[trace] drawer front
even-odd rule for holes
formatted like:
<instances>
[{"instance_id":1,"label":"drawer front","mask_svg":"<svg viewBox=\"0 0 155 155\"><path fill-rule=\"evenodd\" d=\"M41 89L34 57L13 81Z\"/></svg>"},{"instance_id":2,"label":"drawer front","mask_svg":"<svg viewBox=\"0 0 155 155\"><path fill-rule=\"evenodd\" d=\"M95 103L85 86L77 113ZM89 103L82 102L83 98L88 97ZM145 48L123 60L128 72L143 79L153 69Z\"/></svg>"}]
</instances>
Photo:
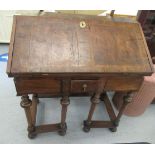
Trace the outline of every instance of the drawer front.
<instances>
[{"instance_id":1,"label":"drawer front","mask_svg":"<svg viewBox=\"0 0 155 155\"><path fill-rule=\"evenodd\" d=\"M105 90L108 91L129 91L127 90L135 91L139 89L142 83L143 79L144 78L134 77L117 77L113 78L108 78L107 82L105 86Z\"/></svg>"},{"instance_id":2,"label":"drawer front","mask_svg":"<svg viewBox=\"0 0 155 155\"><path fill-rule=\"evenodd\" d=\"M49 78L39 78L35 77L37 78L16 78L15 80L15 84L17 92L17 95L30 94L50 94L54 96L59 96L62 94L61 91L62 90L61 85L61 80L57 80ZM127 90L135 91L139 89L143 80L143 78L131 77L108 77L110 78L106 78L103 85L104 85L104 88L102 88L106 91L129 91ZM91 95L96 91L98 84L98 80L71 80L71 87L70 91L71 95L87 95L85 94Z\"/></svg>"},{"instance_id":3,"label":"drawer front","mask_svg":"<svg viewBox=\"0 0 155 155\"><path fill-rule=\"evenodd\" d=\"M96 91L97 85L97 80L72 80L71 83L71 93L74 94L79 94L77 93L82 94L91 94Z\"/></svg>"},{"instance_id":4,"label":"drawer front","mask_svg":"<svg viewBox=\"0 0 155 155\"><path fill-rule=\"evenodd\" d=\"M15 79L15 84L17 92L17 95L28 94L34 94L32 93L41 94L48 94L59 95L61 91L61 82L58 80L56 80L48 78L23 78L25 79L18 78L20 79Z\"/></svg>"}]
</instances>

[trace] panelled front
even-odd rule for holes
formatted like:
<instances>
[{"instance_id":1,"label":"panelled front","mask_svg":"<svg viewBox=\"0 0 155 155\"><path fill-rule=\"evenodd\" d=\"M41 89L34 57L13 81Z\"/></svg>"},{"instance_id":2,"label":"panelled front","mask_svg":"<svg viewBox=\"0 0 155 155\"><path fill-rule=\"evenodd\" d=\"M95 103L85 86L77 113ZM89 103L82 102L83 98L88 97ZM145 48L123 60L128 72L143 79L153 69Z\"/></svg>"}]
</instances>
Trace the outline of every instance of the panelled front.
<instances>
[{"instance_id":1,"label":"panelled front","mask_svg":"<svg viewBox=\"0 0 155 155\"><path fill-rule=\"evenodd\" d=\"M135 91L139 89L143 80L143 77L109 77L107 80L106 84L104 89L107 91L128 91L132 90L130 91Z\"/></svg>"},{"instance_id":2,"label":"panelled front","mask_svg":"<svg viewBox=\"0 0 155 155\"><path fill-rule=\"evenodd\" d=\"M49 78L39 78L41 77L37 78L37 77L35 78L16 78L15 80L15 84L17 92L17 95L30 94L47 94L60 95L61 91L61 81L59 80L57 80Z\"/></svg>"},{"instance_id":3,"label":"panelled front","mask_svg":"<svg viewBox=\"0 0 155 155\"><path fill-rule=\"evenodd\" d=\"M58 80L54 78L48 77L47 78L39 77L28 78L24 77L26 78L15 78L15 82L17 93L17 95L30 94L36 93L37 94L50 94L54 96L60 96L62 93L62 87L60 78L59 80ZM143 78L141 77L106 77L102 78L104 82L102 83L103 85L103 92L104 90L107 91L134 91L138 90L141 85ZM79 80L71 80L70 91L70 95L91 95L95 92L96 92L98 85L98 80L80 80L80 78L79 76Z\"/></svg>"}]
</instances>

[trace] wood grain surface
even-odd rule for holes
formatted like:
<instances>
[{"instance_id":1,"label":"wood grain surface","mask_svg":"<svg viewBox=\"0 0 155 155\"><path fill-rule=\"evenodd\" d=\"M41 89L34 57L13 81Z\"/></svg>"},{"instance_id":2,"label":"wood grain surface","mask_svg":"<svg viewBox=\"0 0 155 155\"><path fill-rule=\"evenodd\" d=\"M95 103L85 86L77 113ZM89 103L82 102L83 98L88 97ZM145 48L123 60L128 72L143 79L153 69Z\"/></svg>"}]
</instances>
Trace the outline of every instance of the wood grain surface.
<instances>
[{"instance_id":1,"label":"wood grain surface","mask_svg":"<svg viewBox=\"0 0 155 155\"><path fill-rule=\"evenodd\" d=\"M50 73L48 74L57 73L129 73L149 75L153 72L146 43L142 33L140 25L137 23L119 22L110 20L106 20L102 17L74 15L56 15L58 14L50 16L15 16L14 20L15 24L15 28L13 29L14 39L11 40L11 45L13 45L9 52L13 54L9 58L8 68L7 72L12 74L31 73ZM81 29L80 25L81 20L86 23L86 27Z\"/></svg>"},{"instance_id":2,"label":"wood grain surface","mask_svg":"<svg viewBox=\"0 0 155 155\"><path fill-rule=\"evenodd\" d=\"M140 24L136 23L128 22L121 20L118 21L102 17L93 16L73 15L53 14L52 16L15 16L13 26L9 52L9 58L7 68L8 75L14 77L17 95L22 95L21 105L25 111L28 123L28 138L34 138L38 132L39 133L53 131L58 131L61 136L66 135L67 126L66 121L67 107L70 103L69 96L76 95L93 95L91 99L91 107L88 115L88 119L84 122L84 131L89 132L90 128L98 128L107 127L113 132L115 132L126 105L131 101L131 97L132 91L137 91L141 85L144 75L151 75L153 71L152 64L147 46ZM54 124L48 124L37 126L35 125L38 97L40 95L49 95L56 96L62 96L60 103L62 104L61 117L61 122ZM109 99L105 92L106 91L127 91L128 95L124 99L124 103L119 112L116 116ZM100 101L101 94L104 96L103 101L106 102L106 107L111 121L105 121L91 120L96 106ZM32 103L29 98L28 94L33 94Z\"/></svg>"}]
</instances>

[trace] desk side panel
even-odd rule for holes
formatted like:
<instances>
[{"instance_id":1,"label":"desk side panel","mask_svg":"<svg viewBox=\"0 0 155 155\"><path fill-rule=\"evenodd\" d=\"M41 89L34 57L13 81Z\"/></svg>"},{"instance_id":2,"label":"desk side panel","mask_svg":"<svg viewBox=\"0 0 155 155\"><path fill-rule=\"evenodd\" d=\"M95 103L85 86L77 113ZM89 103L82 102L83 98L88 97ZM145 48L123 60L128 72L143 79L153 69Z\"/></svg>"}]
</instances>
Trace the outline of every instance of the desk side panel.
<instances>
[{"instance_id":1,"label":"desk side panel","mask_svg":"<svg viewBox=\"0 0 155 155\"><path fill-rule=\"evenodd\" d=\"M16 16L14 16L13 19L12 31L11 36L9 48L8 59L7 66L7 70L6 71L9 76L11 73L12 58L13 56L13 49L15 36L16 24Z\"/></svg>"}]
</instances>

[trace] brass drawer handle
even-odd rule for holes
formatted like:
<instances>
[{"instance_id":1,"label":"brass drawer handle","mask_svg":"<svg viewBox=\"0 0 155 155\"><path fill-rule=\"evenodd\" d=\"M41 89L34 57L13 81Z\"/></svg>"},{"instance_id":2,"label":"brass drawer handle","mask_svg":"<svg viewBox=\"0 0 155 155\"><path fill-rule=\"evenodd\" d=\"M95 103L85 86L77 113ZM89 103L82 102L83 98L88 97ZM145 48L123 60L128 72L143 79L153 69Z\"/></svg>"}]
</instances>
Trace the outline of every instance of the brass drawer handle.
<instances>
[{"instance_id":1,"label":"brass drawer handle","mask_svg":"<svg viewBox=\"0 0 155 155\"><path fill-rule=\"evenodd\" d=\"M87 84L83 84L83 91L86 92Z\"/></svg>"}]
</instances>

